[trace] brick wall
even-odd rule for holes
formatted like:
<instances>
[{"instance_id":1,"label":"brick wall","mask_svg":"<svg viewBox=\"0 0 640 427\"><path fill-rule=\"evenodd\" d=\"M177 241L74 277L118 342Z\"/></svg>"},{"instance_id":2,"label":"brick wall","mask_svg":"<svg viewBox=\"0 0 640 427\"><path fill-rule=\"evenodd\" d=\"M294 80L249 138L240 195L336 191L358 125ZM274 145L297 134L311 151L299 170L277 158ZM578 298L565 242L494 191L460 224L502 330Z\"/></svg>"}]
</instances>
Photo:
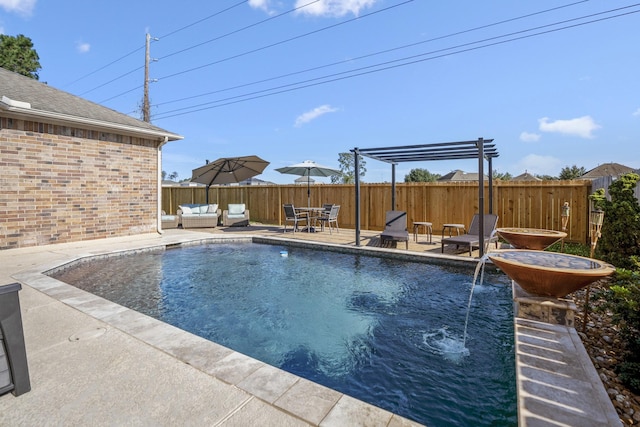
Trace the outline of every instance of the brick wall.
<instances>
[{"instance_id":1,"label":"brick wall","mask_svg":"<svg viewBox=\"0 0 640 427\"><path fill-rule=\"evenodd\" d=\"M151 141L125 137L126 143L30 131L26 121L12 130L0 125L0 249L4 249L156 232L158 191L157 186L157 145ZM123 138L104 138L119 140Z\"/></svg>"}]
</instances>

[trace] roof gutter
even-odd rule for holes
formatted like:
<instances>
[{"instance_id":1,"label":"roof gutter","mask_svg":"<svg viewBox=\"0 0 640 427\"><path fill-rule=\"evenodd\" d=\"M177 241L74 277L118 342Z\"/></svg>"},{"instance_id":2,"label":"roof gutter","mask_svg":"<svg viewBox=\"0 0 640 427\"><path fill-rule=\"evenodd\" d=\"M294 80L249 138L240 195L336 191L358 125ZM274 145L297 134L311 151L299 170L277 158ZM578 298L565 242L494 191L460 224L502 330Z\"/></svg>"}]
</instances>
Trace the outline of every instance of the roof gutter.
<instances>
[{"instance_id":1,"label":"roof gutter","mask_svg":"<svg viewBox=\"0 0 640 427\"><path fill-rule=\"evenodd\" d=\"M139 127L108 122L64 114L51 112L29 108L8 105L0 101L0 108L6 111L14 113L18 115L29 117L36 117L49 119L66 123L74 123L93 127L97 128L108 129L125 133L131 135L143 135L154 138L160 138L164 141L163 144L169 141L182 140L184 136L161 130L147 129Z\"/></svg>"}]
</instances>

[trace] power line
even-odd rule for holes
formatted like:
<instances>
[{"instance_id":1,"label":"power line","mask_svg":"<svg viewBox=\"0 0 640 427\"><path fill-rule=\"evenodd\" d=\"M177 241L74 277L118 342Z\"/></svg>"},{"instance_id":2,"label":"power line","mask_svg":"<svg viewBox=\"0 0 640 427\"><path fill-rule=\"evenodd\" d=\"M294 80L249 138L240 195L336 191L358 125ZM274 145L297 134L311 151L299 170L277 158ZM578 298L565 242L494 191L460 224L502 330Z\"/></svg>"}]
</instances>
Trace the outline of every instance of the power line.
<instances>
[{"instance_id":1,"label":"power line","mask_svg":"<svg viewBox=\"0 0 640 427\"><path fill-rule=\"evenodd\" d=\"M143 65L129 71L117 77L91 89L81 93L80 94L79 96L82 96L86 94L94 91L98 89L114 82L118 80L144 68L144 65Z\"/></svg>"},{"instance_id":2,"label":"power line","mask_svg":"<svg viewBox=\"0 0 640 427\"><path fill-rule=\"evenodd\" d=\"M63 87L67 87L76 83L109 67L139 51L145 49L145 45L143 45L122 56L95 70L86 74L63 86ZM161 37L166 38L191 27L230 10L245 3L248 3L249 0L244 0L227 8L212 14L166 34ZM117 78L81 94L82 95L104 86L119 79ZM137 68L120 76L123 77L133 72L137 71L141 68Z\"/></svg>"},{"instance_id":3,"label":"power line","mask_svg":"<svg viewBox=\"0 0 640 427\"><path fill-rule=\"evenodd\" d=\"M267 22L281 17L299 10L312 4L316 3L321 0L314 0L311 2L306 4L289 10L280 14L272 16L263 20L254 23L230 32L214 38L180 50L175 52L171 53L159 58L161 60L193 49L204 45L227 37L240 32Z\"/></svg>"},{"instance_id":4,"label":"power line","mask_svg":"<svg viewBox=\"0 0 640 427\"><path fill-rule=\"evenodd\" d=\"M106 99L99 102L99 104L102 104L126 94L142 88L143 88L143 85L139 85L135 87L127 90L118 94L114 95L111 97Z\"/></svg>"},{"instance_id":5,"label":"power line","mask_svg":"<svg viewBox=\"0 0 640 427\"><path fill-rule=\"evenodd\" d=\"M471 45L533 30L532 29L519 31L508 35L499 36L476 42L469 43L432 52L386 62L348 71L273 88L218 100L203 104L169 111L159 115L154 119L159 120L198 112L206 110L280 94L297 90L361 76L406 66L453 55L481 49L507 43L573 28L620 17L640 12L640 9L615 15L542 31L537 33L524 35L505 40L496 41L479 46L469 47L452 52L444 53L426 58L414 59L422 56ZM552 26L614 11L637 6L634 5L569 20L538 27L536 29ZM215 103L221 104L190 110L194 108ZM175 114L170 113L189 109L189 111L179 112ZM358 72L344 77L343 74ZM384 66L385 67L370 70L370 68ZM400 64L394 64L395 62L408 61ZM328 79L319 82L315 80Z\"/></svg>"},{"instance_id":6,"label":"power line","mask_svg":"<svg viewBox=\"0 0 640 427\"><path fill-rule=\"evenodd\" d=\"M193 26L210 19L213 17L220 15L237 7L243 4L248 3L249 0L243 0L227 8L220 11L214 13L206 17L189 24L178 29L170 32L164 35L158 38L166 38Z\"/></svg>"},{"instance_id":7,"label":"power line","mask_svg":"<svg viewBox=\"0 0 640 427\"><path fill-rule=\"evenodd\" d=\"M366 14L318 29L267 45L225 58L210 63L195 67L158 78L160 80L167 79L214 65L244 56L264 50L315 34L330 29L353 22L357 20L372 16L379 13L384 12L397 7L402 6L414 1L415 0L406 0L400 3Z\"/></svg>"},{"instance_id":8,"label":"power line","mask_svg":"<svg viewBox=\"0 0 640 427\"><path fill-rule=\"evenodd\" d=\"M218 37L189 47L164 56L156 60L164 59L195 48L219 39L227 37L231 35L280 17L284 16L289 13L299 10L312 4L316 3L321 0L314 0L311 2L306 4L289 10L281 14L277 15L247 26L238 30L235 30ZM155 40L165 38L178 32L191 27L199 23L230 10L238 6L248 2L248 0L245 0L200 20L169 33L166 35ZM145 67L141 66L127 72L111 80L84 92L80 94L80 96L84 95L114 82L130 74L139 70ZM101 68L102 69L112 64L109 64ZM121 94L125 94L130 91L126 91ZM135 52L145 47L144 45L142 48L136 50ZM112 96L109 100L114 99ZM92 74L99 70L95 70Z\"/></svg>"},{"instance_id":9,"label":"power line","mask_svg":"<svg viewBox=\"0 0 640 427\"><path fill-rule=\"evenodd\" d=\"M139 47L115 60L89 73L84 75L69 83L62 87L67 87L76 83L102 70L107 68L112 65L143 49L144 49L145 45Z\"/></svg>"},{"instance_id":10,"label":"power line","mask_svg":"<svg viewBox=\"0 0 640 427\"><path fill-rule=\"evenodd\" d=\"M157 80L162 80L167 79L194 71L244 56L292 41L342 25L361 19L402 6L414 1L415 0L406 0L400 3L366 14L325 27L274 43L229 57L207 64L185 70L165 76L157 78ZM135 89L131 89L109 98L107 101L130 92ZM98 87L101 87L114 81L123 76L121 76ZM320 0L314 0L313 2L303 5L303 8ZM263 20L258 23L263 23L269 20ZM277 16L282 16L286 13L284 13ZM137 70L132 70L128 74Z\"/></svg>"},{"instance_id":11,"label":"power line","mask_svg":"<svg viewBox=\"0 0 640 427\"><path fill-rule=\"evenodd\" d=\"M250 86L297 75L330 67L360 60L424 44L488 28L511 22L554 11L590 1L591 0L582 0L576 2L508 19L444 35L421 41L400 46L355 57L331 63L292 72L269 78L209 92L155 104L155 106L159 106L168 104L206 96Z\"/></svg>"}]
</instances>

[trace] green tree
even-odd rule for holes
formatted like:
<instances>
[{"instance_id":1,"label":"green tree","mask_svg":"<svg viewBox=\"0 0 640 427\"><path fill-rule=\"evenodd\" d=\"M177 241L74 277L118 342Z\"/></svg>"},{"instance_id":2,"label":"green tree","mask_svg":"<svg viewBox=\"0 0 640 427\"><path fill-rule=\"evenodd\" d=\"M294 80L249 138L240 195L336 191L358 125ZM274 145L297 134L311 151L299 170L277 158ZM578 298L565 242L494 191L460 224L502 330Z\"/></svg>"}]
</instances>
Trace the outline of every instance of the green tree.
<instances>
[{"instance_id":1,"label":"green tree","mask_svg":"<svg viewBox=\"0 0 640 427\"><path fill-rule=\"evenodd\" d=\"M337 175L331 176L331 183L337 183L350 184L355 182L355 173L354 154L350 152L346 152L344 153L339 153L339 157L338 161L340 166L341 175ZM359 167L360 173L360 177L364 177L366 172L366 168L365 167L366 163L364 159L360 156Z\"/></svg>"},{"instance_id":2,"label":"green tree","mask_svg":"<svg viewBox=\"0 0 640 427\"><path fill-rule=\"evenodd\" d=\"M37 80L39 79L38 71L41 67L38 54L34 48L31 39L23 35L11 36L0 34L0 67Z\"/></svg>"},{"instance_id":3,"label":"green tree","mask_svg":"<svg viewBox=\"0 0 640 427\"><path fill-rule=\"evenodd\" d=\"M442 176L439 174L434 174L430 172L426 169L420 168L414 168L416 169L411 169L409 174L405 175L404 182L434 182Z\"/></svg>"},{"instance_id":4,"label":"green tree","mask_svg":"<svg viewBox=\"0 0 640 427\"><path fill-rule=\"evenodd\" d=\"M163 180L165 180L166 179L175 181L178 177L178 173L176 172L175 171L170 174L163 170L161 173L162 179Z\"/></svg>"},{"instance_id":5,"label":"green tree","mask_svg":"<svg viewBox=\"0 0 640 427\"><path fill-rule=\"evenodd\" d=\"M508 181L512 179L513 178L511 174L508 172L502 173L496 170L494 170L492 175L494 179L502 180L504 181Z\"/></svg>"},{"instance_id":6,"label":"green tree","mask_svg":"<svg viewBox=\"0 0 640 427\"><path fill-rule=\"evenodd\" d=\"M547 180L556 180L559 178L549 175L534 175L537 177L541 179L546 181Z\"/></svg>"},{"instance_id":7,"label":"green tree","mask_svg":"<svg viewBox=\"0 0 640 427\"><path fill-rule=\"evenodd\" d=\"M583 167L578 167L574 165L570 167L567 166L563 168L560 173L558 178L561 180L568 180L577 179L586 173L586 169Z\"/></svg>"}]
</instances>

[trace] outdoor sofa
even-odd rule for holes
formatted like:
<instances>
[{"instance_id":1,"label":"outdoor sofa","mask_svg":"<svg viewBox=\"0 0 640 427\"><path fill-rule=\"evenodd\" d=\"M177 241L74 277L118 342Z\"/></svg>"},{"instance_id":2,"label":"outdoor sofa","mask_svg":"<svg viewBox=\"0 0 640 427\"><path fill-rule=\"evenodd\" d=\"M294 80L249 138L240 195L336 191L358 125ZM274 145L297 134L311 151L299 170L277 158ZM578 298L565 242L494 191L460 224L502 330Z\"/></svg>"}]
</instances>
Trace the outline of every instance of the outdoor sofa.
<instances>
[{"instance_id":1,"label":"outdoor sofa","mask_svg":"<svg viewBox=\"0 0 640 427\"><path fill-rule=\"evenodd\" d=\"M245 209L245 204L229 204L228 209L223 211L222 226L248 226L249 224L250 214L248 209Z\"/></svg>"},{"instance_id":2,"label":"outdoor sofa","mask_svg":"<svg viewBox=\"0 0 640 427\"><path fill-rule=\"evenodd\" d=\"M218 226L218 221L221 215L221 210L219 209L217 204L182 204L177 211L182 228L212 228Z\"/></svg>"}]
</instances>

